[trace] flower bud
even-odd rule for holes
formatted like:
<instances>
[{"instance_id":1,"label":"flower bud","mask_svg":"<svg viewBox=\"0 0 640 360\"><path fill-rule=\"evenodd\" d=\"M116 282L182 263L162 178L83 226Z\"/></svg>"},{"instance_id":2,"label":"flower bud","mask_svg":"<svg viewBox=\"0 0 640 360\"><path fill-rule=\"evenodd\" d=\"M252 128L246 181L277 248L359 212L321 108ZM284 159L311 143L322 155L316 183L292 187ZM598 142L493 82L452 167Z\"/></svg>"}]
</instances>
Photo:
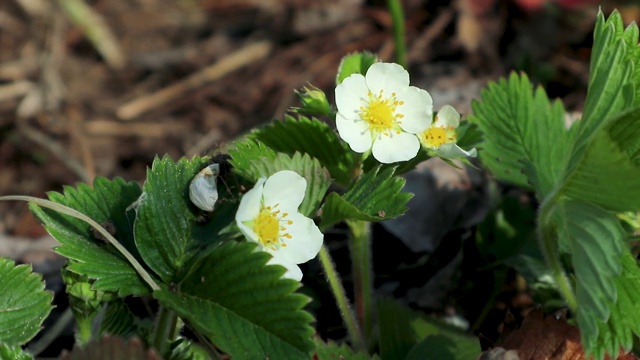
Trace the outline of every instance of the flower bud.
<instances>
[{"instance_id":1,"label":"flower bud","mask_svg":"<svg viewBox=\"0 0 640 360\"><path fill-rule=\"evenodd\" d=\"M292 111L303 114L316 115L330 115L332 110L324 92L316 87L309 85L311 87L303 86L302 91L294 90L302 105L300 108L292 108Z\"/></svg>"}]
</instances>

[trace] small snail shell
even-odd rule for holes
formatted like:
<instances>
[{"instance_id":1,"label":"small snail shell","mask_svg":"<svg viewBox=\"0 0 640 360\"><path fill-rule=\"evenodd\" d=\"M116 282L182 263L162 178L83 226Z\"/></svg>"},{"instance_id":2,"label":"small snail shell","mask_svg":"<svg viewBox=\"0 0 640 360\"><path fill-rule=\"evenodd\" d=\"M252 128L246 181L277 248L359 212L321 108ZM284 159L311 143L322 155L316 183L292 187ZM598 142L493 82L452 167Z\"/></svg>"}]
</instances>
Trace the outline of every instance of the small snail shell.
<instances>
[{"instance_id":1,"label":"small snail shell","mask_svg":"<svg viewBox=\"0 0 640 360\"><path fill-rule=\"evenodd\" d=\"M215 163L208 166L199 172L190 183L189 192L189 196L194 205L205 211L212 212L218 199L217 182L217 178L220 172L220 164Z\"/></svg>"}]
</instances>

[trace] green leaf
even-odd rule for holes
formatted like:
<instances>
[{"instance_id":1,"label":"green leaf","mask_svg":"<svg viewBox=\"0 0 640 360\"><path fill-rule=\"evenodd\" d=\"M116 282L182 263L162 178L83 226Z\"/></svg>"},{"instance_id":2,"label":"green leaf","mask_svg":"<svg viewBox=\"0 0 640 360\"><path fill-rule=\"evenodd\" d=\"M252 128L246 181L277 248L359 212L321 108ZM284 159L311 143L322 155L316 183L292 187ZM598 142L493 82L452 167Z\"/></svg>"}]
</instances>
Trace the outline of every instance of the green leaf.
<instances>
[{"instance_id":1,"label":"green leaf","mask_svg":"<svg viewBox=\"0 0 640 360\"><path fill-rule=\"evenodd\" d=\"M579 306L577 312L577 319L581 332L585 338L593 338L598 336L598 321L605 322L609 319L610 313L609 303L615 302L617 298L617 290L615 285L611 280L619 276L622 270L620 259L623 253L627 251L624 239L625 233L616 216L595 205L589 203L569 200L560 204L560 216L568 242L576 278L576 295Z\"/></svg>"},{"instance_id":2,"label":"green leaf","mask_svg":"<svg viewBox=\"0 0 640 360\"><path fill-rule=\"evenodd\" d=\"M474 342L472 337L463 333L458 329L431 318L422 313L411 309L400 304L394 300L382 299L378 302L378 317L380 333L380 352L383 360L405 359L411 352L413 356L424 355L423 359L449 359L449 357L433 357L425 355L430 353L422 353L422 345L416 349L415 347L425 340L428 336L441 335L454 342L462 341L461 346L466 348L469 353L479 354L480 350L478 339L474 348L470 344ZM475 355L467 358L472 360Z\"/></svg>"},{"instance_id":3,"label":"green leaf","mask_svg":"<svg viewBox=\"0 0 640 360\"><path fill-rule=\"evenodd\" d=\"M618 11L614 11L606 21L603 13L599 11L594 31L594 39L590 67L590 80L582 118L579 125L581 136L585 139L595 132L604 120L640 103L640 49L638 45L638 25L632 24L625 31L622 19Z\"/></svg>"},{"instance_id":4,"label":"green leaf","mask_svg":"<svg viewBox=\"0 0 640 360\"><path fill-rule=\"evenodd\" d=\"M424 340L411 349L404 360L427 360L431 359L436 360L444 359L451 360L465 360L477 358L481 351L480 343L478 338L461 334L455 334L447 333L427 336Z\"/></svg>"},{"instance_id":5,"label":"green leaf","mask_svg":"<svg viewBox=\"0 0 640 360\"><path fill-rule=\"evenodd\" d=\"M229 149L229 154L231 157L230 163L233 167L234 172L241 176L248 178L252 178L252 174L250 171L251 163L257 159L262 159L266 162L274 160L276 157L276 152L261 142L250 138L246 138L242 140L234 142L235 149Z\"/></svg>"},{"instance_id":6,"label":"green leaf","mask_svg":"<svg viewBox=\"0 0 640 360\"><path fill-rule=\"evenodd\" d=\"M634 181L640 177L640 164L638 160L640 141L636 136L640 135L640 108L635 108L611 119L606 126L586 142L579 142L575 145L571 160L572 165L567 170L563 187L564 193L570 197L593 202L607 209L620 212L640 210L640 181Z\"/></svg>"},{"instance_id":7,"label":"green leaf","mask_svg":"<svg viewBox=\"0 0 640 360\"><path fill-rule=\"evenodd\" d=\"M103 336L106 335L119 336L125 338L127 338L135 334L137 329L136 319L122 299L117 299L108 303L100 326L100 330L99 334Z\"/></svg>"},{"instance_id":8,"label":"green leaf","mask_svg":"<svg viewBox=\"0 0 640 360\"><path fill-rule=\"evenodd\" d=\"M590 72L590 82L583 117L572 129L576 134L568 166L564 176L563 189L567 195L579 199L591 201L605 208L616 211L640 210L640 184L630 179L636 179L640 173L640 141L638 137L640 122L640 50L637 25L632 24L625 31L620 14L616 10L606 21L601 11L598 15L594 32L594 44Z\"/></svg>"},{"instance_id":9,"label":"green leaf","mask_svg":"<svg viewBox=\"0 0 640 360\"><path fill-rule=\"evenodd\" d=\"M0 257L0 343L4 343L10 346L17 345L23 345L35 336L41 328L42 323L52 309L51 302L54 296L49 292L44 290L44 284L41 275L33 273L30 265L16 265L12 260Z\"/></svg>"},{"instance_id":10,"label":"green leaf","mask_svg":"<svg viewBox=\"0 0 640 360\"><path fill-rule=\"evenodd\" d=\"M346 143L340 140L339 136L329 125L316 119L311 119L301 116L297 119L287 115L284 121L276 121L262 128L251 134L252 137L267 145L270 149L292 155L296 152L305 153L318 160L338 183L345 185L349 184L353 177L355 165L357 161L356 154L351 151Z\"/></svg>"},{"instance_id":11,"label":"green leaf","mask_svg":"<svg viewBox=\"0 0 640 360\"><path fill-rule=\"evenodd\" d=\"M0 343L0 359L23 360L33 360L33 356L25 351L19 346L8 346L10 345Z\"/></svg>"},{"instance_id":12,"label":"green leaf","mask_svg":"<svg viewBox=\"0 0 640 360\"><path fill-rule=\"evenodd\" d=\"M149 288L130 264L118 251L95 236L90 226L85 222L30 203L30 209L44 224L47 230L61 245L54 250L72 260L68 266L69 270L96 280L92 287L97 290L117 292L120 296L131 295L142 295L149 292ZM126 182L120 178L109 180L105 178L96 178L92 187L80 183L77 188L65 187L63 194L52 192L48 193L49 198L54 202L65 205L81 212L101 224L109 224L119 242L131 253L139 258L139 254L134 242L132 225L134 221L133 211L127 212L127 208L138 199L141 193L140 186L134 182Z\"/></svg>"},{"instance_id":13,"label":"green leaf","mask_svg":"<svg viewBox=\"0 0 640 360\"><path fill-rule=\"evenodd\" d=\"M611 309L611 314L607 322L598 321L598 330L597 335L585 332L581 330L582 342L588 354L593 354L596 360L604 358L604 352L613 357L617 356L621 348L628 352L633 346L633 334L640 337L640 303L637 296L640 292L640 270L634 258L627 251L620 260L622 267L622 275L611 279L617 290L617 299L615 303L609 302L607 306Z\"/></svg>"},{"instance_id":14,"label":"green leaf","mask_svg":"<svg viewBox=\"0 0 640 360\"><path fill-rule=\"evenodd\" d=\"M280 266L264 266L270 257L267 253L255 250L255 244L229 242L214 249L210 254L179 286L180 292L172 292L164 290L153 293L162 305L175 311L189 325L209 338L215 345L235 359L254 359L268 357L274 359L298 359L309 358L309 354L314 348L312 337L315 329L309 325L314 318L302 308L310 301L305 295L293 293L299 286L298 282L280 277L286 270Z\"/></svg>"},{"instance_id":15,"label":"green leaf","mask_svg":"<svg viewBox=\"0 0 640 360\"><path fill-rule=\"evenodd\" d=\"M349 219L371 221L380 221L400 216L407 210L406 204L413 195L402 191L405 183L404 179L393 175L395 168L387 168L382 171L379 167L363 174L346 192L342 197L333 191L328 195L322 209L322 216L321 227L325 228L340 221Z\"/></svg>"},{"instance_id":16,"label":"green leaf","mask_svg":"<svg viewBox=\"0 0 640 360\"><path fill-rule=\"evenodd\" d=\"M156 158L147 173L147 178L143 188L144 193L136 209L135 234L136 243L143 258L149 267L155 271L165 283L178 282L188 268L191 260L204 245L201 239L197 239L192 236L193 227L197 226L196 221L199 211L189 200L189 185L194 176L203 168L208 165L205 158L195 157L190 160L182 159L175 163L167 156L162 159ZM216 235L211 233L212 238Z\"/></svg>"},{"instance_id":17,"label":"green leaf","mask_svg":"<svg viewBox=\"0 0 640 360\"><path fill-rule=\"evenodd\" d=\"M338 69L336 80L336 84L340 84L346 78L353 74L360 74L365 75L369 67L373 64L378 61L377 56L369 52L358 52L350 54L342 58L341 62Z\"/></svg>"},{"instance_id":18,"label":"green leaf","mask_svg":"<svg viewBox=\"0 0 640 360\"><path fill-rule=\"evenodd\" d=\"M315 343L316 345L316 357L313 359L322 360L336 360L340 359L357 360L361 360L380 359L376 354L372 358L364 352L355 352L345 344L339 345L332 341L329 341L326 343L320 339L316 339Z\"/></svg>"},{"instance_id":19,"label":"green leaf","mask_svg":"<svg viewBox=\"0 0 640 360\"><path fill-rule=\"evenodd\" d=\"M330 179L326 169L323 168L319 161L311 157L307 154L294 153L292 157L285 154L280 153L271 161L266 161L263 159L257 159L251 162L250 166L246 170L247 178L255 181L262 177L268 177L282 170L292 170L307 180L307 187L304 199L298 210L306 216L312 216L316 211L330 184Z\"/></svg>"},{"instance_id":20,"label":"green leaf","mask_svg":"<svg viewBox=\"0 0 640 360\"><path fill-rule=\"evenodd\" d=\"M473 114L468 120L476 124L484 134L484 141L479 146L484 149L478 153L482 162L498 179L526 188L534 188L541 199L550 192L562 174L568 155L571 134L565 129L563 105L558 101L550 102L542 88L533 91L532 86L525 74L519 76L514 73L507 79L502 79L497 83L491 83L481 93L481 100L472 103Z\"/></svg>"}]
</instances>

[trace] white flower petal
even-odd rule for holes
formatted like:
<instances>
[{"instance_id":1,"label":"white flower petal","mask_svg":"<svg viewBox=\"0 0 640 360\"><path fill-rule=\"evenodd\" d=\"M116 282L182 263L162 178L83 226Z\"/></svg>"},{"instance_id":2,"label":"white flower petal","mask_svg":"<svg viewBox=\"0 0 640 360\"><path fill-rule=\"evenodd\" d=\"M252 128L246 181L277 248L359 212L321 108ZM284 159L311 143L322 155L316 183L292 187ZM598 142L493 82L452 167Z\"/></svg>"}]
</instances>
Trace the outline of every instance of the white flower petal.
<instances>
[{"instance_id":1,"label":"white flower petal","mask_svg":"<svg viewBox=\"0 0 640 360\"><path fill-rule=\"evenodd\" d=\"M288 219L293 221L292 225L287 225L286 232L291 235L291 239L284 239L286 246L281 246L277 251L277 256L282 257L288 261L298 264L306 262L314 258L319 252L323 242L323 234L312 220L299 213L294 213L289 215Z\"/></svg>"},{"instance_id":2,"label":"white flower petal","mask_svg":"<svg viewBox=\"0 0 640 360\"><path fill-rule=\"evenodd\" d=\"M439 156L451 159L467 157L477 157L477 150L474 148L468 151L463 150L457 145L453 143L448 143L440 146L436 151Z\"/></svg>"},{"instance_id":3,"label":"white flower petal","mask_svg":"<svg viewBox=\"0 0 640 360\"><path fill-rule=\"evenodd\" d=\"M236 213L236 222L240 223L242 222L254 220L257 216L260 211L263 193L263 189L266 178L260 178L252 189L245 193L240 202L239 208Z\"/></svg>"},{"instance_id":4,"label":"white flower petal","mask_svg":"<svg viewBox=\"0 0 640 360\"><path fill-rule=\"evenodd\" d=\"M401 122L400 126L404 131L415 134L426 130L431 125L432 119L432 113L433 101L431 95L426 91L412 86L397 94L397 99L404 102L404 104L399 106L396 112L405 116L399 121Z\"/></svg>"},{"instance_id":5,"label":"white flower petal","mask_svg":"<svg viewBox=\"0 0 640 360\"><path fill-rule=\"evenodd\" d=\"M258 237L254 230L242 222L237 222L238 227L247 240L253 242L257 243L262 247L258 239Z\"/></svg>"},{"instance_id":6,"label":"white flower petal","mask_svg":"<svg viewBox=\"0 0 640 360\"><path fill-rule=\"evenodd\" d=\"M359 118L360 108L366 106L368 101L368 90L364 76L360 74L354 74L343 80L335 89L335 99L338 112L340 114L347 119L354 119Z\"/></svg>"},{"instance_id":7,"label":"white flower petal","mask_svg":"<svg viewBox=\"0 0 640 360\"><path fill-rule=\"evenodd\" d=\"M375 141L372 148L372 154L380 163L392 163L402 161L408 161L416 156L420 148L420 144L418 139L415 135L403 132L399 134L394 132L389 136L379 136Z\"/></svg>"},{"instance_id":8,"label":"white flower petal","mask_svg":"<svg viewBox=\"0 0 640 360\"><path fill-rule=\"evenodd\" d=\"M295 264L287 261L283 258L272 254L274 256L266 264L273 265L280 265L286 268L287 270L283 277L299 281L302 279L303 274L299 267Z\"/></svg>"},{"instance_id":9,"label":"white flower petal","mask_svg":"<svg viewBox=\"0 0 640 360\"><path fill-rule=\"evenodd\" d=\"M336 126L339 134L342 139L347 142L352 150L359 153L362 153L370 149L372 144L371 133L368 128L368 124L364 121L359 119L355 120L350 120L343 117L338 113L336 117Z\"/></svg>"},{"instance_id":10,"label":"white flower petal","mask_svg":"<svg viewBox=\"0 0 640 360\"><path fill-rule=\"evenodd\" d=\"M266 181L264 185L263 197L265 206L273 206L280 203L280 210L285 209L291 211L297 211L304 198L307 185L307 180L292 170L283 170L271 175Z\"/></svg>"},{"instance_id":11,"label":"white flower petal","mask_svg":"<svg viewBox=\"0 0 640 360\"><path fill-rule=\"evenodd\" d=\"M433 126L446 127L450 126L456 128L459 126L460 119L460 115L452 106L448 105L444 105L437 114L437 119Z\"/></svg>"},{"instance_id":12,"label":"white flower petal","mask_svg":"<svg viewBox=\"0 0 640 360\"><path fill-rule=\"evenodd\" d=\"M378 95L381 90L383 90L385 96L390 96L394 92L399 93L408 87L410 82L409 74L400 64L377 62L370 66L366 74L366 83L369 89L374 95Z\"/></svg>"}]
</instances>

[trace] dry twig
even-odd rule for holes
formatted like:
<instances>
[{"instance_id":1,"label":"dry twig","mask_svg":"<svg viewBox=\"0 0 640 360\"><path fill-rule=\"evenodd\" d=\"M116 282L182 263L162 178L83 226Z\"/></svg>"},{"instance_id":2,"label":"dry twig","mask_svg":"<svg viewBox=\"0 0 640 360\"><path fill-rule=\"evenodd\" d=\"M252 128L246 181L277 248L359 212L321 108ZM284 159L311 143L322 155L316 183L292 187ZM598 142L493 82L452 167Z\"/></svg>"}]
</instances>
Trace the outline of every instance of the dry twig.
<instances>
[{"instance_id":1,"label":"dry twig","mask_svg":"<svg viewBox=\"0 0 640 360\"><path fill-rule=\"evenodd\" d=\"M151 94L141 97L119 107L117 111L117 116L123 120L131 120L146 112L158 107L212 81L219 79L225 75L266 57L271 48L271 43L266 41L262 41L247 46L225 57L214 64L203 69L191 75L185 79Z\"/></svg>"}]
</instances>

